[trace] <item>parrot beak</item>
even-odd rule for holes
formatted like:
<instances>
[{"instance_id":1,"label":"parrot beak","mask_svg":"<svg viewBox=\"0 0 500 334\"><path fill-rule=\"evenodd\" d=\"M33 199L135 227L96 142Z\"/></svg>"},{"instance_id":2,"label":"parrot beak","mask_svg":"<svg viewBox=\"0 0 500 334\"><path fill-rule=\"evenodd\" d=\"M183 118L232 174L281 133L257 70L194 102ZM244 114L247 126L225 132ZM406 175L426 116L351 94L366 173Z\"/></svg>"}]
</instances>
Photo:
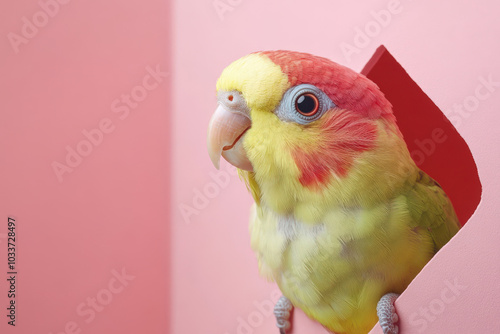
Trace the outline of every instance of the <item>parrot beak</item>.
<instances>
[{"instance_id":1,"label":"parrot beak","mask_svg":"<svg viewBox=\"0 0 500 334\"><path fill-rule=\"evenodd\" d=\"M247 156L246 152L243 146L243 140L245 133L251 126L251 121L249 116L237 110L233 110L227 107L220 102L210 121L208 131L208 140L207 140L209 156L214 166L219 169L221 155L231 164L240 169L249 171L253 171L253 167Z\"/></svg>"}]
</instances>

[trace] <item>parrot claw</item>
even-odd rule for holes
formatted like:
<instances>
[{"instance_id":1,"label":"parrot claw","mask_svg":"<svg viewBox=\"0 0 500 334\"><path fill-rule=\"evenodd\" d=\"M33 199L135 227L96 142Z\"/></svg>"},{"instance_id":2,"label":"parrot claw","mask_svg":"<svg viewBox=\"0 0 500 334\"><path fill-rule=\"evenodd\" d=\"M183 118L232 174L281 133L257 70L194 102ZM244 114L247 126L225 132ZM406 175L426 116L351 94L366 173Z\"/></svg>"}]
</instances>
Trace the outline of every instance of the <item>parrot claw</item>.
<instances>
[{"instance_id":1,"label":"parrot claw","mask_svg":"<svg viewBox=\"0 0 500 334\"><path fill-rule=\"evenodd\" d=\"M288 330L291 326L291 324L289 320L290 316L293 306L290 301L285 296L281 296L274 308L274 312L277 322L277 326L280 330L280 334L286 334Z\"/></svg>"},{"instance_id":2,"label":"parrot claw","mask_svg":"<svg viewBox=\"0 0 500 334\"><path fill-rule=\"evenodd\" d=\"M384 334L399 334L399 327L395 324L398 322L399 318L396 312L394 305L395 300L399 297L399 294L393 293L388 293L381 298L377 305L377 314L379 318L379 323L382 329Z\"/></svg>"}]
</instances>

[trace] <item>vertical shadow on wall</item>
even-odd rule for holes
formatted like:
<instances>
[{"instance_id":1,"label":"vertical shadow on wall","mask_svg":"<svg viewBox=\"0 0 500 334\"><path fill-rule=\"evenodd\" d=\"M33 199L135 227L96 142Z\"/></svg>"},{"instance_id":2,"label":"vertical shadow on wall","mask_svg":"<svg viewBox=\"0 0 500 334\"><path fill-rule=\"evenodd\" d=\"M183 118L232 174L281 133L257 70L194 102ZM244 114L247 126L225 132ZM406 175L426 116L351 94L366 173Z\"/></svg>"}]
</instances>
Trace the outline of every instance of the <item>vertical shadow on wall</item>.
<instances>
[{"instance_id":1,"label":"vertical shadow on wall","mask_svg":"<svg viewBox=\"0 0 500 334\"><path fill-rule=\"evenodd\" d=\"M482 189L474 159L468 145L442 112L412 79L403 68L387 50L384 46L380 46L361 72L377 84L393 106L393 111L413 159L419 167L436 180L443 188L451 199L460 222L464 225L476 209L480 201Z\"/></svg>"}]
</instances>

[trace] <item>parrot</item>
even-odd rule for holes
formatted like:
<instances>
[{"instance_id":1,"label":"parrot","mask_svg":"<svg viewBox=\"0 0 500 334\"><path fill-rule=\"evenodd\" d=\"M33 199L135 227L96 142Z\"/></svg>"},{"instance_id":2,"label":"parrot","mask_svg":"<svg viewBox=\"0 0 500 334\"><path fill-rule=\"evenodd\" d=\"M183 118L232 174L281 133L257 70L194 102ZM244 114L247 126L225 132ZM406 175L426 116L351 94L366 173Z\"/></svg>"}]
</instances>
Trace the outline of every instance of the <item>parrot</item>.
<instances>
[{"instance_id":1,"label":"parrot","mask_svg":"<svg viewBox=\"0 0 500 334\"><path fill-rule=\"evenodd\" d=\"M215 167L219 168L221 156L235 167L254 200L250 215L250 246L256 255L260 275L278 285L282 296L276 304L274 311L280 333L287 333L291 327L290 314L295 306L332 333L368 333L378 321L385 334L399 333L399 318L393 303L429 261L459 230L461 226L450 200L440 185L415 164L399 129L390 103L375 83L351 69L323 57L301 52L278 50L253 52L233 62L223 70L216 84L217 107L208 124L207 146L210 159Z\"/></svg>"}]
</instances>

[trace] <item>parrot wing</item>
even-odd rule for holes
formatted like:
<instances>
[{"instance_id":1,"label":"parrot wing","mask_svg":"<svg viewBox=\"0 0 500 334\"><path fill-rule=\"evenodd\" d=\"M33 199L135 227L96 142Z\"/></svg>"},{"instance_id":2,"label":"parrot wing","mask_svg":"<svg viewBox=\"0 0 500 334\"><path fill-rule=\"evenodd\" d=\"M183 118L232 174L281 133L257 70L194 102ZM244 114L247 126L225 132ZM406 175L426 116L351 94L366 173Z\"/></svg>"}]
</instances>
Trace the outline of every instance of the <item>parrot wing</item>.
<instances>
[{"instance_id":1,"label":"parrot wing","mask_svg":"<svg viewBox=\"0 0 500 334\"><path fill-rule=\"evenodd\" d=\"M419 171L419 175L414 186L407 194L407 203L411 219L412 228L419 229L426 229L432 238L434 245L434 252L436 252L448 242L458 231L460 227L459 223L451 202L446 194L439 184L423 171Z\"/></svg>"}]
</instances>

